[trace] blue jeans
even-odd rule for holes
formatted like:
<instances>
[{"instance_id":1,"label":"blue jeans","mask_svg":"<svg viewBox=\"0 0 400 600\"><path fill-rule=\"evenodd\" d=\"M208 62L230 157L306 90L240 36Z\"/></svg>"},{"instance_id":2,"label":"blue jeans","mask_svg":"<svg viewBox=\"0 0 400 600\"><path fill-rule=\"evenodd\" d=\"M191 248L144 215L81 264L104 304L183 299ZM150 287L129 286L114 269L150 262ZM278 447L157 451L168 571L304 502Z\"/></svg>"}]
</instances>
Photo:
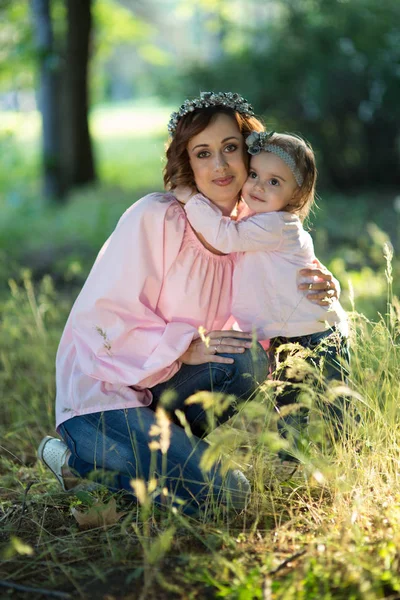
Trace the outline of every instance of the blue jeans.
<instances>
[{"instance_id":1,"label":"blue jeans","mask_svg":"<svg viewBox=\"0 0 400 600\"><path fill-rule=\"evenodd\" d=\"M210 363L193 366L184 364L181 368L171 379L152 388L153 402L151 406L154 410L161 404L173 419L176 409L183 411L193 433L198 437L202 437L211 430L231 417L236 412L236 401L247 400L256 392L258 385L267 379L269 364L266 354L261 345L257 344L252 350L247 350L242 354L220 354L220 356L233 357L236 362L232 364ZM208 391L234 395L233 402L221 412L215 411L213 415L206 412L201 404L185 404L186 398L199 391ZM164 402L162 396L165 392L170 392Z\"/></svg>"},{"instance_id":2,"label":"blue jeans","mask_svg":"<svg viewBox=\"0 0 400 600\"><path fill-rule=\"evenodd\" d=\"M275 357L277 349L283 344L292 343L298 343L304 348L312 350L313 354L305 358L305 361L314 367L322 368L323 377L319 385L320 396L323 397L324 388L332 381L341 381L346 384L349 372L348 370L350 361L348 339L333 328L325 331L293 338L278 337L271 340L271 344L268 352L273 369L276 363ZM278 430L283 437L292 439L295 452L304 450L304 444L307 444L307 438L304 434L308 425L308 409L303 406L278 420ZM299 383L307 383L307 375L300 381L287 376L286 369L277 375L278 379L285 382L284 390L277 394L275 401L278 408L296 404L299 396ZM325 403L318 405L322 413L332 424L336 434L342 431L344 419L344 410L349 401L343 397L338 397L335 404ZM297 460L290 451L282 451L278 453L283 460ZM281 351L279 359L282 363L288 354ZM310 385L314 386L316 381L310 380Z\"/></svg>"},{"instance_id":3,"label":"blue jeans","mask_svg":"<svg viewBox=\"0 0 400 600\"><path fill-rule=\"evenodd\" d=\"M188 435L184 428L174 422L170 424L170 443L165 455L159 450L150 450L149 443L155 439L150 436L150 428L156 424L156 414L151 408L141 407L122 410L113 410L74 417L59 425L59 432L71 451L69 466L83 478L91 474L91 478L102 482L111 489L132 491L130 480L140 478L147 481L155 477L167 489L171 505L182 506L187 514L193 513L212 498L231 503L236 508L243 508L249 492L249 483L240 471L231 471L223 478L219 464L206 473L200 467L201 458L208 447L208 443L194 435ZM243 354L225 355L234 358L234 363L225 365L213 363L196 366L183 365L179 372L168 381L152 388L156 406L163 392L172 388L175 392L172 410L179 408L185 412L187 420L198 431L205 432L207 420L203 410L198 404L188 408L184 403L187 397L199 390L221 392L225 394L235 394L237 398L248 399L254 394L259 384L266 378L268 370L268 359L260 345L254 350L246 350ZM230 406L217 420L221 422L229 417L234 408ZM154 502L163 504L161 493L156 492Z\"/></svg>"}]
</instances>

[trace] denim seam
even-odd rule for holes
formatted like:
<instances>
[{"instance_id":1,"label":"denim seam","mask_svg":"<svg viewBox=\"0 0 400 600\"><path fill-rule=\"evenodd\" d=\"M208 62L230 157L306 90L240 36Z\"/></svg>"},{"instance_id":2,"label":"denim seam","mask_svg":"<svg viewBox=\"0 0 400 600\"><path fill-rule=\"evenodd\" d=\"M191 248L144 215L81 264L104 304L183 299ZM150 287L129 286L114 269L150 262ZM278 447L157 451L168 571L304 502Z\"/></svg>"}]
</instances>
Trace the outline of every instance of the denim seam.
<instances>
[{"instance_id":1,"label":"denim seam","mask_svg":"<svg viewBox=\"0 0 400 600\"><path fill-rule=\"evenodd\" d=\"M177 463L173 466L174 469L178 467L182 470L182 467L187 469L188 472L187 475L191 475L194 481L194 477L195 477L194 473L191 468L187 465L187 461L182 464L184 465ZM124 435L122 432L117 429L116 429L108 424L107 428L112 434L113 432ZM143 447L148 447L147 443L140 442L138 441L136 435L135 437L135 443ZM93 427L95 423L91 423L92 419L88 419L85 417L89 416L93 416L91 415L85 415L79 418L83 418L90 423ZM133 476L126 472L126 476L131 477ZM114 442L118 444L117 440L113 440ZM138 408L133 408L135 409L130 409L133 410L138 410ZM125 472L121 472L122 475L125 475ZM101 468L106 469L105 465ZM128 425L125 421L125 423L128 429ZM118 409L117 410L121 411L124 409ZM107 434L103 437L107 438ZM190 458L190 454L187 458L188 459ZM134 450L132 447L132 452L134 452ZM138 471L141 471L140 467ZM113 412L111 411L105 411L108 412ZM79 458L81 459L79 460L85 460L83 459ZM129 441L131 441L130 439L129 437ZM100 416L99 419L101 418ZM88 461L83 461L86 462Z\"/></svg>"},{"instance_id":2,"label":"denim seam","mask_svg":"<svg viewBox=\"0 0 400 600\"><path fill-rule=\"evenodd\" d=\"M187 376L187 377L175 385L175 389L185 384L189 381L194 378L198 378L206 372L210 373L210 377L212 378L212 370L218 372L222 372L227 379L232 379L232 375L231 371L219 366L210 368L210 367L202 369L202 370ZM207 364L212 364L211 362Z\"/></svg>"}]
</instances>

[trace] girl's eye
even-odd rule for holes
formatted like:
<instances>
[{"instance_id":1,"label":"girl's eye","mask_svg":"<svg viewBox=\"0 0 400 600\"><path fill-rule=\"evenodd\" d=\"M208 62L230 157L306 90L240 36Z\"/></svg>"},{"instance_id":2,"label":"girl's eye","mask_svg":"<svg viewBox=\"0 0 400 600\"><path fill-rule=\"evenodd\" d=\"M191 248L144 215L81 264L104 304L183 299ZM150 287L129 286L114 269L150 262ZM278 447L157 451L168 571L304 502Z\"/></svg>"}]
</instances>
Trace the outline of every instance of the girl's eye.
<instances>
[{"instance_id":1,"label":"girl's eye","mask_svg":"<svg viewBox=\"0 0 400 600\"><path fill-rule=\"evenodd\" d=\"M255 179L257 178L257 174L253 171L250 171L249 174L249 178L251 179Z\"/></svg>"},{"instance_id":2,"label":"girl's eye","mask_svg":"<svg viewBox=\"0 0 400 600\"><path fill-rule=\"evenodd\" d=\"M237 145L232 143L232 144L227 145L225 149L225 151L230 152L234 152L237 148L238 147Z\"/></svg>"},{"instance_id":3,"label":"girl's eye","mask_svg":"<svg viewBox=\"0 0 400 600\"><path fill-rule=\"evenodd\" d=\"M270 184L273 186L279 186L279 182L276 178L272 178L270 181Z\"/></svg>"},{"instance_id":4,"label":"girl's eye","mask_svg":"<svg viewBox=\"0 0 400 600\"><path fill-rule=\"evenodd\" d=\"M204 158L208 156L209 156L209 152L207 151L202 151L197 154L197 158Z\"/></svg>"}]
</instances>

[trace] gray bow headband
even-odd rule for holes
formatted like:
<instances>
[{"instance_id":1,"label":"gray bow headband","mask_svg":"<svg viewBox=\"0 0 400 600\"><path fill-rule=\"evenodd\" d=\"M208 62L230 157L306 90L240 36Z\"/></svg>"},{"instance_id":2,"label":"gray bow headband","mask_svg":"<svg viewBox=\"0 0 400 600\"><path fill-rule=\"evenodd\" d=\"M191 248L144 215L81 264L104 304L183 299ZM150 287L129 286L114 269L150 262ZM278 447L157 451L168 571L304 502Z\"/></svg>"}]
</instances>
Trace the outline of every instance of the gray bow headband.
<instances>
[{"instance_id":1,"label":"gray bow headband","mask_svg":"<svg viewBox=\"0 0 400 600\"><path fill-rule=\"evenodd\" d=\"M271 143L267 143L268 139L272 137L275 132L258 132L254 131L246 138L246 144L248 147L249 154L256 155L263 151L273 153L283 160L291 170L299 187L303 184L303 176L298 168L294 159L290 154L275 144Z\"/></svg>"}]
</instances>

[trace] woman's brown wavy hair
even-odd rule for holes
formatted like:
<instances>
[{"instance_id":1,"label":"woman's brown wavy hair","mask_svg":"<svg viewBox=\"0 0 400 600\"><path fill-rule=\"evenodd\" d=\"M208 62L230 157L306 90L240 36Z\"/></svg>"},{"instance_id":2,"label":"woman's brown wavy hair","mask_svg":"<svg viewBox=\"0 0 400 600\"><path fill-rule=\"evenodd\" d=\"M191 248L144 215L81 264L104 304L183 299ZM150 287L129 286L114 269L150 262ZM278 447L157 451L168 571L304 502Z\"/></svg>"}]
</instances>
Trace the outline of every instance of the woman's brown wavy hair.
<instances>
[{"instance_id":1,"label":"woman's brown wavy hair","mask_svg":"<svg viewBox=\"0 0 400 600\"><path fill-rule=\"evenodd\" d=\"M251 131L261 131L264 129L262 123L255 117L245 116L227 107L219 106L198 109L184 116L179 120L174 137L169 141L166 151L167 162L164 169L164 185L167 190L171 190L178 186L187 186L195 188L196 186L192 169L190 163L187 148L190 139L203 131L218 114L226 114L236 121L240 131L245 138L249 135ZM247 167L249 163L249 155L244 144L244 160Z\"/></svg>"}]
</instances>

